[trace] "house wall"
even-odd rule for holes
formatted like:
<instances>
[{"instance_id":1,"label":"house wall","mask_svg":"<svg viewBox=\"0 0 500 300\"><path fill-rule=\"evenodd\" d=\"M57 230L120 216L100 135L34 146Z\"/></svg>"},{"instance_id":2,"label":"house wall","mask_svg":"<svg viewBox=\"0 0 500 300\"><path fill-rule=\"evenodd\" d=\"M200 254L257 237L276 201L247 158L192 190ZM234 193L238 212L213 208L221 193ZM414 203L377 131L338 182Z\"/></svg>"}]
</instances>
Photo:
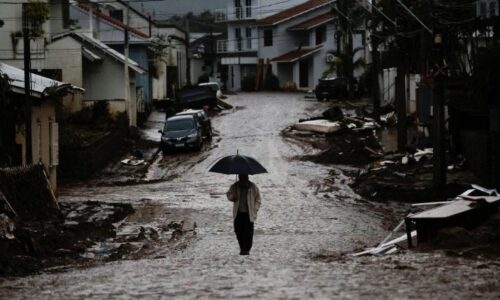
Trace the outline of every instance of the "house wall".
<instances>
[{"instance_id":1,"label":"house wall","mask_svg":"<svg viewBox=\"0 0 500 300\"><path fill-rule=\"evenodd\" d=\"M253 8L252 15L261 18L274 14L281 10L300 4L309 0L290 0L286 1L280 0L251 0L250 3ZM234 0L229 0L228 2L227 9L229 16L235 18L235 4ZM246 7L246 0L241 0L241 5Z\"/></svg>"},{"instance_id":2,"label":"house wall","mask_svg":"<svg viewBox=\"0 0 500 300\"><path fill-rule=\"evenodd\" d=\"M211 70L209 66L205 66L205 60L203 59L192 59L190 60L191 64L191 81L194 85L198 83L198 78L202 75L206 73L209 74ZM202 69L205 67L205 70Z\"/></svg>"},{"instance_id":3,"label":"house wall","mask_svg":"<svg viewBox=\"0 0 500 300\"><path fill-rule=\"evenodd\" d=\"M46 100L42 100L40 106L33 106L32 111L32 155L33 163L42 162L47 171L51 185L54 191L57 189L57 166L53 165L55 161L51 156L52 145L51 142L52 138L51 134L51 123L56 123L55 107L52 101Z\"/></svg>"},{"instance_id":4,"label":"house wall","mask_svg":"<svg viewBox=\"0 0 500 300\"><path fill-rule=\"evenodd\" d=\"M63 13L64 7L64 3L62 2L68 2L68 0L51 0L49 1L50 9L50 18L48 22L49 22L50 31L51 35L53 35L62 32L66 30L64 27L64 17Z\"/></svg>"},{"instance_id":5,"label":"house wall","mask_svg":"<svg viewBox=\"0 0 500 300\"><path fill-rule=\"evenodd\" d=\"M124 94L125 94L123 82L124 76L124 68L122 64L113 59L103 55L103 59L101 63L91 63L85 60L83 63L84 72L83 79L83 86L85 90L83 98L84 105L90 105L95 101L105 100L109 102L109 108L111 113L124 112L125 110ZM130 96L133 100L135 96L135 73L131 70L129 73L132 87Z\"/></svg>"},{"instance_id":6,"label":"house wall","mask_svg":"<svg viewBox=\"0 0 500 300\"><path fill-rule=\"evenodd\" d=\"M19 68L23 68L24 51L23 38L19 37L15 38L15 43L13 43L12 35L18 33L22 33L22 1L18 4L5 4L1 5L0 14L0 19L4 21L4 24L0 31L0 46L8 51L0 51L0 61L4 62L11 65ZM44 68L44 55L45 39L50 40L51 29L50 26L50 22L45 22L42 26L45 34L38 38L35 38L30 41L32 61L32 68L36 69L40 68ZM45 3L49 1L41 1Z\"/></svg>"},{"instance_id":7,"label":"house wall","mask_svg":"<svg viewBox=\"0 0 500 300\"><path fill-rule=\"evenodd\" d=\"M158 74L158 78L154 77L153 76L152 83L152 98L155 100L167 99L167 90L166 88L167 84L166 69L166 65L164 62L157 60L155 63Z\"/></svg>"},{"instance_id":8,"label":"house wall","mask_svg":"<svg viewBox=\"0 0 500 300\"><path fill-rule=\"evenodd\" d=\"M167 61L166 66L178 66L178 81L182 87L184 85L187 83L186 71L187 59L187 49L183 42L175 39L171 39L170 46L167 51L168 54L166 60ZM168 39L168 35L173 35L178 37L181 39L187 39L186 33L174 27L164 27L158 28L154 27L153 30L153 35L163 35ZM158 91L153 94L160 95L157 93L165 89L167 84L166 72L161 75L166 77L158 80L153 80L154 84L161 84L165 83L165 87L161 86L160 87L156 86L152 88ZM163 98L159 97L154 99L161 99L166 98L166 90Z\"/></svg>"},{"instance_id":9,"label":"house wall","mask_svg":"<svg viewBox=\"0 0 500 300\"><path fill-rule=\"evenodd\" d=\"M135 10L129 8L129 26L137 29L147 34L149 33L149 22L146 16L142 14L138 14ZM109 9L112 8L123 11L124 23L126 19L125 20L126 5L119 1L115 1L106 3L106 7L104 12L109 16Z\"/></svg>"},{"instance_id":10,"label":"house wall","mask_svg":"<svg viewBox=\"0 0 500 300\"><path fill-rule=\"evenodd\" d=\"M129 58L137 62L140 67L149 72L149 60L147 46L145 45L131 45L129 49ZM152 87L150 86L149 73L144 74L135 74L136 81L135 83L137 88L142 87L144 91L144 99L146 103L151 104L152 102ZM112 48L116 50L121 53L124 53L123 45L108 45Z\"/></svg>"},{"instance_id":11,"label":"house wall","mask_svg":"<svg viewBox=\"0 0 500 300\"><path fill-rule=\"evenodd\" d=\"M286 82L290 81L294 81L293 70L293 64L289 63L279 63L278 62L277 67L273 68L273 72L280 80L280 85L283 86Z\"/></svg>"},{"instance_id":12,"label":"house wall","mask_svg":"<svg viewBox=\"0 0 500 300\"><path fill-rule=\"evenodd\" d=\"M329 11L329 8L321 8L307 13L306 13L283 22L271 27L259 27L259 38L258 45L259 49L258 54L259 58L267 58L271 59L298 48L302 43L302 47L311 47L315 46L314 39L314 35L301 33L302 32L292 32L287 30L288 28L303 22L315 16L317 16ZM271 46L264 47L264 30L271 29L273 30L273 45ZM327 31L327 38L329 34Z\"/></svg>"},{"instance_id":13,"label":"house wall","mask_svg":"<svg viewBox=\"0 0 500 300\"><path fill-rule=\"evenodd\" d=\"M83 87L83 60L81 52L81 44L72 38L70 37L66 37L52 43L47 46L46 62L45 65L46 69L62 69L62 82L70 83L76 86ZM63 97L63 104L66 109L72 112L81 110L82 104L83 94L70 95Z\"/></svg>"}]
</instances>

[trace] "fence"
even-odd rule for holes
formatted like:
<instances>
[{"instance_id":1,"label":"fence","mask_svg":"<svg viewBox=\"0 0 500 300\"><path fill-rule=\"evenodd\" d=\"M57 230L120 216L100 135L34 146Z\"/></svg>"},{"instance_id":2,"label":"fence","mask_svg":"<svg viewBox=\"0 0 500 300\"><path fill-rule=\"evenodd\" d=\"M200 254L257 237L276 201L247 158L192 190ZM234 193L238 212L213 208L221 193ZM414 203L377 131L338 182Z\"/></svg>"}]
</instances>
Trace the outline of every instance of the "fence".
<instances>
[{"instance_id":1,"label":"fence","mask_svg":"<svg viewBox=\"0 0 500 300\"><path fill-rule=\"evenodd\" d=\"M127 123L118 122L116 129L108 134L103 138L90 145L83 146L76 148L61 148L60 155L60 164L58 170L59 177L66 179L80 179L87 178L104 167L123 145L124 140L127 135Z\"/></svg>"},{"instance_id":2,"label":"fence","mask_svg":"<svg viewBox=\"0 0 500 300\"><path fill-rule=\"evenodd\" d=\"M53 219L60 216L59 206L56 198L52 191L44 166L41 164L32 165L0 169L0 210L12 217L24 221L38 221L42 220Z\"/></svg>"}]
</instances>

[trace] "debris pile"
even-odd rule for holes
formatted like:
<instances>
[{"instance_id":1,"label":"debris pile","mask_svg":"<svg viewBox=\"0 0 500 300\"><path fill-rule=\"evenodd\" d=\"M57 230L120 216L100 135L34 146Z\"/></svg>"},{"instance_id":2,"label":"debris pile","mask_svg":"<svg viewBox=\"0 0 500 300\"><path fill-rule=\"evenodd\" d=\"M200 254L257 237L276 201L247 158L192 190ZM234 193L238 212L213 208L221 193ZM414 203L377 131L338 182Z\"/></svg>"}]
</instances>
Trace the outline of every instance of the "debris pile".
<instances>
[{"instance_id":1,"label":"debris pile","mask_svg":"<svg viewBox=\"0 0 500 300\"><path fill-rule=\"evenodd\" d=\"M472 185L472 187L449 201L416 203L412 205L419 212L411 213L392 230L387 237L377 245L360 252L351 255L355 256L389 254L395 253L402 249L415 246L418 241L418 247L422 249L445 249L448 254L458 256L489 256L497 259L500 248L500 233L497 229L500 224L500 214L498 210L500 203L500 193L493 189L489 190L477 185ZM407 233L389 241L395 233L400 232L404 224ZM420 207L430 207L434 207L423 211Z\"/></svg>"},{"instance_id":2,"label":"debris pile","mask_svg":"<svg viewBox=\"0 0 500 300\"><path fill-rule=\"evenodd\" d=\"M359 194L370 199L380 201L391 201L418 202L424 199L431 199L433 195L432 191L433 165L432 161L433 155L432 147L431 148L417 149L409 153L387 153L366 167L360 170L357 174L353 174L353 181L350 186ZM477 178L465 169L465 163L463 158L459 157L449 162L448 173L448 184L445 190L443 190L443 197L453 197L469 185L470 182L477 182Z\"/></svg>"},{"instance_id":3,"label":"debris pile","mask_svg":"<svg viewBox=\"0 0 500 300\"><path fill-rule=\"evenodd\" d=\"M375 129L380 128L380 125L372 119L360 116L354 111L343 111L339 106L335 106L323 112L321 116L305 119L301 119L298 123L287 129L283 132L286 136L296 138L309 143L324 151L317 154L304 156L304 159L311 160L318 163L326 164L365 165L379 158L383 155L383 150L375 133Z\"/></svg>"},{"instance_id":4,"label":"debris pile","mask_svg":"<svg viewBox=\"0 0 500 300\"><path fill-rule=\"evenodd\" d=\"M20 275L34 272L42 268L67 263L79 258L86 248L99 241L115 235L115 228L113 224L123 219L133 211L132 207L127 204L105 204L91 201L79 204L73 203L58 203L52 191L43 166L38 164L30 166L19 167L0 170L0 275Z\"/></svg>"}]
</instances>

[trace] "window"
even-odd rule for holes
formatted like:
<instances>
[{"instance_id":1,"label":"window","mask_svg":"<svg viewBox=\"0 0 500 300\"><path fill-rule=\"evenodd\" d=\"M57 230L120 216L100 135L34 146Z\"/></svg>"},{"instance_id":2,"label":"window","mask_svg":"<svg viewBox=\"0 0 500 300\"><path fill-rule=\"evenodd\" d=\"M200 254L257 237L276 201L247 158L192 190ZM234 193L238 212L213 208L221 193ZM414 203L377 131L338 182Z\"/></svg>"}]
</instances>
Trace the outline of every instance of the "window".
<instances>
[{"instance_id":1,"label":"window","mask_svg":"<svg viewBox=\"0 0 500 300\"><path fill-rule=\"evenodd\" d=\"M111 17L121 22L125 21L123 19L123 10L111 10L109 13L110 17Z\"/></svg>"},{"instance_id":2,"label":"window","mask_svg":"<svg viewBox=\"0 0 500 300\"><path fill-rule=\"evenodd\" d=\"M489 3L489 17L492 18L496 16L498 16L497 5L497 3L493 1Z\"/></svg>"},{"instance_id":3,"label":"window","mask_svg":"<svg viewBox=\"0 0 500 300\"><path fill-rule=\"evenodd\" d=\"M234 1L235 11L235 16L237 19L241 19L242 18L242 14L243 10L241 3L241 0L236 0Z\"/></svg>"},{"instance_id":4,"label":"window","mask_svg":"<svg viewBox=\"0 0 500 300\"><path fill-rule=\"evenodd\" d=\"M241 28L235 28L235 33L236 45L236 49L239 51L243 50L242 49L242 43L241 32Z\"/></svg>"},{"instance_id":5,"label":"window","mask_svg":"<svg viewBox=\"0 0 500 300\"><path fill-rule=\"evenodd\" d=\"M315 33L315 37L316 45L318 45L325 42L326 40L326 26L324 25L317 28L316 27Z\"/></svg>"},{"instance_id":6,"label":"window","mask_svg":"<svg viewBox=\"0 0 500 300\"><path fill-rule=\"evenodd\" d=\"M248 49L252 49L252 31L251 27L246 27L246 48Z\"/></svg>"},{"instance_id":7,"label":"window","mask_svg":"<svg viewBox=\"0 0 500 300\"><path fill-rule=\"evenodd\" d=\"M265 47L269 46L273 46L273 33L272 29L268 29L264 30L264 45Z\"/></svg>"},{"instance_id":8,"label":"window","mask_svg":"<svg viewBox=\"0 0 500 300\"><path fill-rule=\"evenodd\" d=\"M245 1L246 11L246 17L248 18L252 16L252 9L251 4L252 6L251 2L252 2L251 0L247 0Z\"/></svg>"}]
</instances>

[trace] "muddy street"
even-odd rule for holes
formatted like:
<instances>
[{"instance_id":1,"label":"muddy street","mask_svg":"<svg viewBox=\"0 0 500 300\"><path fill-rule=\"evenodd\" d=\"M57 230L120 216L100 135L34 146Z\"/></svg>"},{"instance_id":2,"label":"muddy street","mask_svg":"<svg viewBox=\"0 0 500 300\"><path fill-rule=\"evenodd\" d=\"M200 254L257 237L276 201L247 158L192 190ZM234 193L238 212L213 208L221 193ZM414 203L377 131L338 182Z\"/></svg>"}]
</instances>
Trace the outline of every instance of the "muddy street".
<instances>
[{"instance_id":1,"label":"muddy street","mask_svg":"<svg viewBox=\"0 0 500 300\"><path fill-rule=\"evenodd\" d=\"M442 253L422 253L408 252L391 256L353 258L346 254L374 245L384 238L390 229L386 224L390 219L403 217L394 214L405 209L402 204L373 204L354 194L347 184L347 179L339 169L334 168L336 176L333 185L324 182L333 168L293 158L306 154L313 154L315 150L282 137L280 132L298 119L314 115L326 108L328 104L304 98L304 94L258 93L233 95L228 100L236 109L223 112L212 120L216 135L200 154L186 153L172 154L165 157L160 154L148 168L144 184L122 185L92 185L72 186L60 191L60 202L94 201L131 203L138 212L130 218L152 223L165 219L183 220L186 225L197 227L183 247L156 249L142 259L114 261L91 267L80 266L21 278L9 278L0 280L0 299L122 299L135 298L152 299L233 298L292 299L315 298L494 298L499 296L500 287L497 276L500 266L494 263L447 256ZM240 256L232 225L231 204L224 195L236 176L208 173L208 169L217 158L237 152L255 157L270 172L249 178L259 186L263 203L255 226L254 245L250 256ZM147 132L151 139L159 138L154 134L162 125L160 115Z\"/></svg>"}]
</instances>

